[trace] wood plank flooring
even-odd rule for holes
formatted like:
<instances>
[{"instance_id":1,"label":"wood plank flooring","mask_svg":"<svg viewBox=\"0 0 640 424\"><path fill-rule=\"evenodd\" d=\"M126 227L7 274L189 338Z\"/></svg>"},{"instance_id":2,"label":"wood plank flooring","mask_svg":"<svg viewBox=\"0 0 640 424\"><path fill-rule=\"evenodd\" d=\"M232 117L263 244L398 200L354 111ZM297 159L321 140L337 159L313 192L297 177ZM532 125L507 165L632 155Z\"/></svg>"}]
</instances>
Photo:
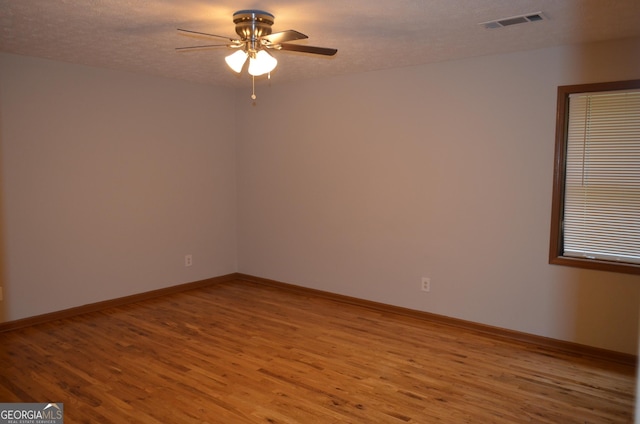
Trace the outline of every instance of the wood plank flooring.
<instances>
[{"instance_id":1,"label":"wood plank flooring","mask_svg":"<svg viewBox=\"0 0 640 424\"><path fill-rule=\"evenodd\" d=\"M632 423L636 372L629 366L556 351L415 318L378 311L252 283L233 281L0 334L0 402L64 402L65 423L502 423Z\"/></svg>"}]
</instances>

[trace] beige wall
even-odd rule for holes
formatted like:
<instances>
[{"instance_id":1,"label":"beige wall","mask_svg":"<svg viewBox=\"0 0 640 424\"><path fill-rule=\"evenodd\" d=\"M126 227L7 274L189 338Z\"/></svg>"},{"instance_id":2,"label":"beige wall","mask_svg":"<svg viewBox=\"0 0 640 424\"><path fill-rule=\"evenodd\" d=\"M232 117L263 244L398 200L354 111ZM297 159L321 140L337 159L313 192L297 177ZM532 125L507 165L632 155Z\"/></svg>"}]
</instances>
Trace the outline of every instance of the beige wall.
<instances>
[{"instance_id":1,"label":"beige wall","mask_svg":"<svg viewBox=\"0 0 640 424\"><path fill-rule=\"evenodd\" d=\"M249 88L232 90L18 56L0 54L0 130L4 252L3 262L4 320L12 320L238 271L281 281L627 353L635 353L638 343L639 277L547 265L557 85L640 77L640 40L574 48L558 48L457 61L290 84L258 85L256 106L249 101ZM431 293L419 291L421 276L432 278ZM183 267L183 255L193 253L194 267Z\"/></svg>"},{"instance_id":2,"label":"beige wall","mask_svg":"<svg viewBox=\"0 0 640 424\"><path fill-rule=\"evenodd\" d=\"M548 254L555 123L556 89L558 85L622 79L640 78L640 40L568 48L557 48L479 58L260 88L256 105L241 100L238 113L251 125L238 127L239 271L295 284L510 329L634 354L637 348L640 277L548 265ZM421 276L431 277L431 293L420 292Z\"/></svg>"},{"instance_id":3,"label":"beige wall","mask_svg":"<svg viewBox=\"0 0 640 424\"><path fill-rule=\"evenodd\" d=\"M4 247L4 320L12 320L230 273L236 271L235 133L234 90L4 54L0 58L0 112L2 159L2 190ZM193 267L184 268L184 254L193 254Z\"/></svg>"}]
</instances>

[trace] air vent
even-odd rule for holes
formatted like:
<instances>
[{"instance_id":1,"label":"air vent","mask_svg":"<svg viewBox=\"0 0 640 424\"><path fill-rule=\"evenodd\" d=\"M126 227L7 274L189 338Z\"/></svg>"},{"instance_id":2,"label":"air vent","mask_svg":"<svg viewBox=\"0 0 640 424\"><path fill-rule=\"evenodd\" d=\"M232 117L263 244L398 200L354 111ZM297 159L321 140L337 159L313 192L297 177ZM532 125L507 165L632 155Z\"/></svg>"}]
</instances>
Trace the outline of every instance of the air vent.
<instances>
[{"instance_id":1,"label":"air vent","mask_svg":"<svg viewBox=\"0 0 640 424\"><path fill-rule=\"evenodd\" d=\"M521 15L485 22L478 24L483 26L487 29L494 29L514 25L527 23L540 21L546 19L541 11L533 13Z\"/></svg>"}]
</instances>

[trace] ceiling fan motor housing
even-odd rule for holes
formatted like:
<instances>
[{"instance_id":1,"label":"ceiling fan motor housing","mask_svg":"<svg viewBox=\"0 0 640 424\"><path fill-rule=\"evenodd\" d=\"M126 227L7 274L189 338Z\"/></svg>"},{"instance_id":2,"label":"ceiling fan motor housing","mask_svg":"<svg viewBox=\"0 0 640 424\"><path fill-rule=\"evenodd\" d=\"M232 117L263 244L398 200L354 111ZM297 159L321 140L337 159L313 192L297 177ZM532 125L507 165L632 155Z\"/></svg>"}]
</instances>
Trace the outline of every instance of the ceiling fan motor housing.
<instances>
[{"instance_id":1,"label":"ceiling fan motor housing","mask_svg":"<svg viewBox=\"0 0 640 424\"><path fill-rule=\"evenodd\" d=\"M233 20L236 25L235 31L242 39L253 43L257 41L258 38L268 35L272 33L272 26L274 22L274 15L261 10L241 10L233 13Z\"/></svg>"}]
</instances>

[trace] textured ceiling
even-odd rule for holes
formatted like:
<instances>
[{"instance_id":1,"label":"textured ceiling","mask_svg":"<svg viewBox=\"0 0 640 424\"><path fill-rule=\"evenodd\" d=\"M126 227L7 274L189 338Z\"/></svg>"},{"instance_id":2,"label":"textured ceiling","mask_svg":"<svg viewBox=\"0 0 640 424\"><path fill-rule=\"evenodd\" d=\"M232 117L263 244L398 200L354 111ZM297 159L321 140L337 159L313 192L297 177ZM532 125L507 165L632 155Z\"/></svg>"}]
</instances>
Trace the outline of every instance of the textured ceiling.
<instances>
[{"instance_id":1,"label":"textured ceiling","mask_svg":"<svg viewBox=\"0 0 640 424\"><path fill-rule=\"evenodd\" d=\"M0 51L218 85L243 86L250 84L250 77L245 73L239 76L228 69L223 60L230 50L223 48L178 53L175 47L210 44L213 40L182 35L175 30L179 28L235 37L232 14L238 9L262 9L275 15L274 32L295 29L308 35L310 39L296 43L338 48L337 56L327 57L280 51L273 54L279 59L279 66L272 74L272 85L282 82L429 63L467 57L534 49L560 45L640 36L640 0L325 0L321 1L277 0L254 1L154 0L0 0ZM543 21L490 30L477 23L540 11L548 18Z\"/></svg>"}]
</instances>

